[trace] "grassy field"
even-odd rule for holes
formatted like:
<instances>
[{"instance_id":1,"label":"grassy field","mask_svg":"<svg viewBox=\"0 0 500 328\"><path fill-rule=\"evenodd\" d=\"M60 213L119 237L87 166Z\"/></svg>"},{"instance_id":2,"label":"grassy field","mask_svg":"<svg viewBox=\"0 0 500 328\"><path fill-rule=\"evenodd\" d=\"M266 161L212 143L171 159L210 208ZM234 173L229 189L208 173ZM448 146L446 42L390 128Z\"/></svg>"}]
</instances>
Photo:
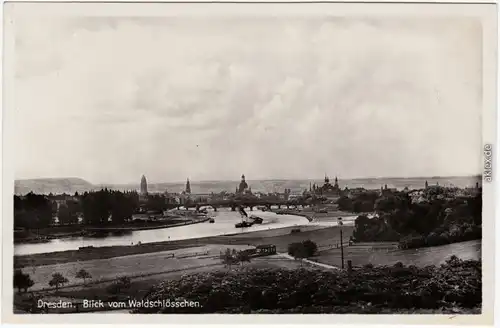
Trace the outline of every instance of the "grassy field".
<instances>
[{"instance_id":1,"label":"grassy field","mask_svg":"<svg viewBox=\"0 0 500 328\"><path fill-rule=\"evenodd\" d=\"M66 285L83 284L82 280L74 277L79 270L83 269L90 273L93 278L86 281L98 281L114 279L120 276L126 276L130 277L139 276L146 276L157 273L174 270L182 270L194 267L204 266L208 266L219 263L218 255L227 247L238 249L236 250L248 248L248 246L242 246L234 245L230 246L220 245L205 245L207 246L193 247L152 253L140 254L116 257L108 259L102 259L49 265L34 267L24 267L23 272L30 274L31 278L35 283L31 290L37 290L49 288L48 282L50 281L52 274L56 272L60 273L70 281ZM172 259L172 254L175 255Z\"/></svg>"},{"instance_id":2,"label":"grassy field","mask_svg":"<svg viewBox=\"0 0 500 328\"><path fill-rule=\"evenodd\" d=\"M218 260L216 265L187 269L179 272L175 272L160 274L152 276L136 278L132 280L130 289L127 290L120 296L125 297L131 297L135 299L141 299L150 288L160 281L180 279L184 275L199 273L221 271L227 271L233 269L225 268ZM96 295L102 298L108 297L104 289L110 284L110 282L87 286L89 287L81 286L61 290L57 292L53 292L49 295L56 295L62 297L66 297L84 299L95 299ZM250 263L246 263L242 266L236 266L258 269L275 268L295 269L307 266L303 263L301 267L300 261L295 261L274 256L253 259Z\"/></svg>"},{"instance_id":3,"label":"grassy field","mask_svg":"<svg viewBox=\"0 0 500 328\"><path fill-rule=\"evenodd\" d=\"M423 248L419 249L403 250L394 249L392 250L375 250L365 247L352 246L344 248L344 257L345 265L347 265L347 260L351 260L354 266L361 266L370 263L374 265L392 265L398 262L401 262L406 265L414 265L418 266L437 265L444 263L450 256L455 255L464 260L472 259L477 260L481 260L481 241L477 240L440 246ZM317 256L312 259L318 262L341 267L341 249L333 249L322 252Z\"/></svg>"},{"instance_id":4,"label":"grassy field","mask_svg":"<svg viewBox=\"0 0 500 328\"><path fill-rule=\"evenodd\" d=\"M234 270L235 268L227 268L222 265L219 259L205 262L211 264L201 267L192 267L191 265L198 265L203 262L199 259L190 259L183 259L183 264L184 270L175 272L169 272L141 277L131 279L131 284L129 288L117 295L112 295L108 293L106 289L112 282L108 282L75 286L56 290L46 291L38 291L34 290L35 298L39 299L56 301L61 299L77 303L83 300L101 300L105 302L109 300L117 299L121 300L130 299L141 300L153 286L163 281L180 279L184 275L220 271ZM282 258L278 256L268 256L268 257L252 259L251 263L246 263L242 266L236 266L240 268L269 269L277 268L294 269L309 266L296 261ZM15 304L20 304L30 297L30 293L26 294L15 293ZM223 245L218 247L212 247L212 252L224 247ZM147 259L154 262L153 258ZM170 261L170 266L174 263ZM93 261L95 265L98 262ZM179 261L176 266L179 267ZM131 264L135 262L129 261ZM114 270L112 268L107 270Z\"/></svg>"},{"instance_id":5,"label":"grassy field","mask_svg":"<svg viewBox=\"0 0 500 328\"><path fill-rule=\"evenodd\" d=\"M340 227L331 227L323 228L325 227L312 230L304 230L298 233L274 236L261 236L257 235L237 236L232 237L228 236L218 237L221 243L230 244L248 244L252 245L265 244L275 244L278 252L287 252L288 245L295 242L300 242L309 239L316 243L318 246L333 245L340 242ZM344 226L342 229L344 242L348 241L353 232L354 227L350 226Z\"/></svg>"}]
</instances>

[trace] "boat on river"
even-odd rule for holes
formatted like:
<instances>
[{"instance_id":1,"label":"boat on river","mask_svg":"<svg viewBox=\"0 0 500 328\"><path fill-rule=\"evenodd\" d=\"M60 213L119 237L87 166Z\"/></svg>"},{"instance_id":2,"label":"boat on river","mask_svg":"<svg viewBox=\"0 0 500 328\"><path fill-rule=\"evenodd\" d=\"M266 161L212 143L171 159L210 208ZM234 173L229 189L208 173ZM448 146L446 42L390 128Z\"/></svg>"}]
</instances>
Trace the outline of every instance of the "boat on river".
<instances>
[{"instance_id":1,"label":"boat on river","mask_svg":"<svg viewBox=\"0 0 500 328\"><path fill-rule=\"evenodd\" d=\"M252 222L255 224L261 224L263 223L263 219L257 216L253 215L252 216L251 214L250 219L254 221Z\"/></svg>"},{"instance_id":2,"label":"boat on river","mask_svg":"<svg viewBox=\"0 0 500 328\"><path fill-rule=\"evenodd\" d=\"M243 221L234 225L236 226L234 227L238 228L242 228L251 227L253 224L253 222Z\"/></svg>"},{"instance_id":3,"label":"boat on river","mask_svg":"<svg viewBox=\"0 0 500 328\"><path fill-rule=\"evenodd\" d=\"M215 223L215 219L213 218L212 217L209 221L209 223Z\"/></svg>"}]
</instances>

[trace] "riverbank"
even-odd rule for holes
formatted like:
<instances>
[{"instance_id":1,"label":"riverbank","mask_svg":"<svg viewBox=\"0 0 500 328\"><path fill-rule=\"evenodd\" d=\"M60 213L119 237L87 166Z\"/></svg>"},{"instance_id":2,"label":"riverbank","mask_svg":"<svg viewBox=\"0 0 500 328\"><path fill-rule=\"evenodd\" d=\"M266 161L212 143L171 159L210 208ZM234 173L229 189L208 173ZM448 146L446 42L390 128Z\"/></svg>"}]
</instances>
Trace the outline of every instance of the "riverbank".
<instances>
[{"instance_id":1,"label":"riverbank","mask_svg":"<svg viewBox=\"0 0 500 328\"><path fill-rule=\"evenodd\" d=\"M271 212L278 214L285 214L290 215L301 216L307 218L311 222L318 221L322 221L326 222L331 221L335 221L339 218L351 217L355 217L359 215L359 214L349 212L345 212L337 209L329 210L326 212L316 212L311 208L306 208L302 209L272 209Z\"/></svg>"},{"instance_id":2,"label":"riverbank","mask_svg":"<svg viewBox=\"0 0 500 328\"><path fill-rule=\"evenodd\" d=\"M86 231L113 232L132 231L147 230L162 229L175 227L189 225L193 224L202 223L210 220L210 217L204 217L199 219L181 220L174 220L179 222L160 225L151 226L133 227L128 227L124 226L120 227L101 227L87 228Z\"/></svg>"},{"instance_id":3,"label":"riverbank","mask_svg":"<svg viewBox=\"0 0 500 328\"><path fill-rule=\"evenodd\" d=\"M154 222L140 223L133 223L111 226L105 226L101 227L95 226L85 226L81 225L52 227L40 229L35 234L31 231L24 231L24 236L21 237L14 235L14 244L29 243L45 243L54 239L61 239L85 236L101 233L112 232L126 232L148 230L163 229L189 225L206 222L210 220L210 217L193 217L189 219L183 219L177 218L168 220L166 224L166 220Z\"/></svg>"},{"instance_id":4,"label":"riverbank","mask_svg":"<svg viewBox=\"0 0 500 328\"><path fill-rule=\"evenodd\" d=\"M294 226L291 227L251 232L245 232L240 234L227 236L219 236L189 239L173 241L166 241L151 243L146 243L139 245L98 247L67 251L14 256L14 268L20 268L30 266L39 266L91 260L98 259L107 259L121 256L159 252L184 248L201 246L209 244L244 245L249 245L272 244L276 245L278 252L286 252L289 244L293 242L299 242L307 239L311 239L319 245L326 245L338 243L340 239L340 227L304 226ZM345 240L349 239L354 227L345 225L342 229ZM301 229L301 231L292 233L293 229Z\"/></svg>"}]
</instances>

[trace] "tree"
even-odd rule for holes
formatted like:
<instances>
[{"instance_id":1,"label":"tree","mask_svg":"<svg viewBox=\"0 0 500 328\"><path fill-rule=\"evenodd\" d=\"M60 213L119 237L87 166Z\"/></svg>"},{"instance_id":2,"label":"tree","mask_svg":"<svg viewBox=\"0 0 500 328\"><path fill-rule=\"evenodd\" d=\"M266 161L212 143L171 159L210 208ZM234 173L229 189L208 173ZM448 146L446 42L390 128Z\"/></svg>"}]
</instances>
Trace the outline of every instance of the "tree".
<instances>
[{"instance_id":1,"label":"tree","mask_svg":"<svg viewBox=\"0 0 500 328\"><path fill-rule=\"evenodd\" d=\"M107 189L103 189L96 192L92 192L85 195L82 200L82 206L84 218L86 224L97 225L104 225L108 223L108 219L111 212L111 197L110 193Z\"/></svg>"},{"instance_id":2,"label":"tree","mask_svg":"<svg viewBox=\"0 0 500 328\"><path fill-rule=\"evenodd\" d=\"M295 250L295 254L293 255L295 259L299 259L300 261L301 267L302 265L302 260L305 258L307 258L307 252L303 245L301 245Z\"/></svg>"},{"instance_id":3,"label":"tree","mask_svg":"<svg viewBox=\"0 0 500 328\"><path fill-rule=\"evenodd\" d=\"M227 267L231 268L231 266L237 264L239 261L239 256L235 249L231 250L232 249L227 248L224 253L221 253L220 258L222 263Z\"/></svg>"},{"instance_id":4,"label":"tree","mask_svg":"<svg viewBox=\"0 0 500 328\"><path fill-rule=\"evenodd\" d=\"M35 284L34 283L29 274L25 274L20 270L16 270L13 279L14 287L18 289L19 293L22 289L25 292L31 287Z\"/></svg>"},{"instance_id":5,"label":"tree","mask_svg":"<svg viewBox=\"0 0 500 328\"><path fill-rule=\"evenodd\" d=\"M129 289L131 285L131 281L129 277L124 276L119 278L118 279L118 280L112 284L107 287L107 291L112 294L115 295L119 294L123 291Z\"/></svg>"},{"instance_id":6,"label":"tree","mask_svg":"<svg viewBox=\"0 0 500 328\"><path fill-rule=\"evenodd\" d=\"M244 262L246 262L250 263L251 262L251 258L249 253L246 251L240 251L239 253L238 251L238 255L237 259L240 264L243 265Z\"/></svg>"},{"instance_id":7,"label":"tree","mask_svg":"<svg viewBox=\"0 0 500 328\"><path fill-rule=\"evenodd\" d=\"M14 195L14 218L15 226L30 229L48 227L52 222L53 213L51 201L44 195L38 195L31 192L21 198Z\"/></svg>"},{"instance_id":8,"label":"tree","mask_svg":"<svg viewBox=\"0 0 500 328\"><path fill-rule=\"evenodd\" d=\"M307 241L303 241L302 244L304 248L306 255L306 257L310 257L314 256L318 249L317 244L310 240L305 240Z\"/></svg>"},{"instance_id":9,"label":"tree","mask_svg":"<svg viewBox=\"0 0 500 328\"><path fill-rule=\"evenodd\" d=\"M76 273L75 277L79 279L83 279L84 281L84 286L86 283L86 279L89 279L93 277L90 274L90 273L83 269L81 269Z\"/></svg>"},{"instance_id":10,"label":"tree","mask_svg":"<svg viewBox=\"0 0 500 328\"><path fill-rule=\"evenodd\" d=\"M480 193L474 197L470 200L468 202L469 207L470 207L473 220L476 225L481 225L482 223L482 193Z\"/></svg>"},{"instance_id":11,"label":"tree","mask_svg":"<svg viewBox=\"0 0 500 328\"><path fill-rule=\"evenodd\" d=\"M57 217L58 215L59 223L61 224L68 225L72 224L76 224L78 221L78 216L74 204L69 205L65 204L61 204L59 207Z\"/></svg>"},{"instance_id":12,"label":"tree","mask_svg":"<svg viewBox=\"0 0 500 328\"><path fill-rule=\"evenodd\" d=\"M163 195L150 195L147 201L147 205L146 205L149 210L157 212L161 212L165 210L166 208L166 203L165 196ZM192 200L188 199L189 201L185 203L190 205L191 201Z\"/></svg>"},{"instance_id":13,"label":"tree","mask_svg":"<svg viewBox=\"0 0 500 328\"><path fill-rule=\"evenodd\" d=\"M307 251L304 245L305 244L298 242L300 243L293 243L288 246L288 254L292 256L297 260L298 259L302 260L302 259L307 257Z\"/></svg>"},{"instance_id":14,"label":"tree","mask_svg":"<svg viewBox=\"0 0 500 328\"><path fill-rule=\"evenodd\" d=\"M128 197L124 194L118 191L113 193L112 198L111 211L112 219L113 223L122 223L131 220L135 209L134 203L132 197Z\"/></svg>"},{"instance_id":15,"label":"tree","mask_svg":"<svg viewBox=\"0 0 500 328\"><path fill-rule=\"evenodd\" d=\"M56 292L61 284L62 285L63 285L68 282L68 279L64 277L61 273L55 273L52 275L52 279L49 282L49 286L53 287L54 285L56 289Z\"/></svg>"},{"instance_id":16,"label":"tree","mask_svg":"<svg viewBox=\"0 0 500 328\"><path fill-rule=\"evenodd\" d=\"M352 211L353 207L352 201L349 197L345 196L341 196L337 201L338 207L340 210L349 212Z\"/></svg>"}]
</instances>

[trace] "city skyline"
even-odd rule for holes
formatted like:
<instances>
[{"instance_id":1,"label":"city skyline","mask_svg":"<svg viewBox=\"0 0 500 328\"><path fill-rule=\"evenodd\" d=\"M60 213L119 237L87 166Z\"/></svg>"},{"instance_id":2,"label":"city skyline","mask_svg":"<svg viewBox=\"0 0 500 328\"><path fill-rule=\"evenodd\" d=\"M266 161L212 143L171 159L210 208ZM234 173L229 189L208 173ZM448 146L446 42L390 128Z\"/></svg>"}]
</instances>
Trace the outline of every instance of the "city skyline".
<instances>
[{"instance_id":1,"label":"city skyline","mask_svg":"<svg viewBox=\"0 0 500 328\"><path fill-rule=\"evenodd\" d=\"M142 174L136 181L127 181L115 183L103 182L96 182L80 177L44 177L38 178L16 179L16 181L56 180L71 179L78 179L83 180L97 186L102 185L138 185L140 188L142 175L147 179L147 185L168 184L175 184L186 185L186 179L191 183L230 182L238 183L241 179L241 177L230 179L222 179L198 180L188 177L183 181L181 180L152 180L150 181L146 174ZM339 181L366 180L407 179L436 179L459 178L474 178L476 177L481 178L481 173L476 174L464 175L431 176L412 176L408 177L394 176L369 176L347 177L343 177L339 175L328 175L329 180L333 180L337 177ZM246 181L250 182L255 181L324 181L325 176L320 177L308 177L288 179L286 178L246 178Z\"/></svg>"},{"instance_id":2,"label":"city skyline","mask_svg":"<svg viewBox=\"0 0 500 328\"><path fill-rule=\"evenodd\" d=\"M18 18L14 29L16 40L16 73L14 101L16 108L16 179L52 177L78 177L97 184L132 183L145 174L149 181L183 181L188 177L193 181L234 181L244 172L250 179L302 179L308 176L338 175L342 179L364 176L372 177L471 176L481 173L481 100L482 90L480 21L472 19L364 19L360 18L288 19L244 19L237 21L226 19L187 18L141 19L95 17L89 18L53 18L49 19Z\"/></svg>"}]
</instances>

